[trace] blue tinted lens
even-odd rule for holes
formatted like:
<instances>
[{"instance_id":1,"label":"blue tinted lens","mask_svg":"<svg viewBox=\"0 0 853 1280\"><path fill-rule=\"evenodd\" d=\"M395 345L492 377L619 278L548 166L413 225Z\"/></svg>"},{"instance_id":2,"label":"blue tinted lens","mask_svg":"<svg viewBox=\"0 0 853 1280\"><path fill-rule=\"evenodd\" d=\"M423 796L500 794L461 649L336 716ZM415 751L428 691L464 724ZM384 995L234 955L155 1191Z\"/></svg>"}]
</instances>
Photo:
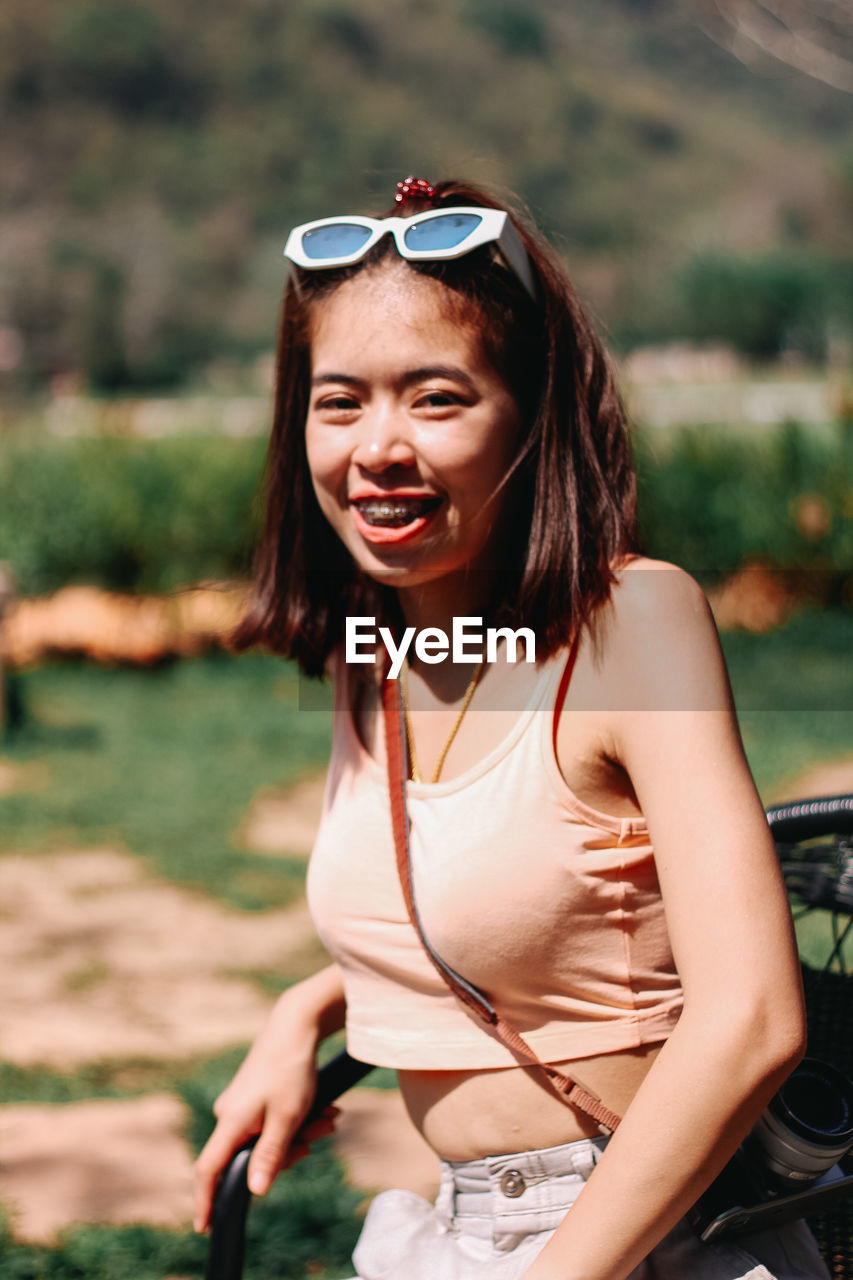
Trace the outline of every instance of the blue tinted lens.
<instances>
[{"instance_id":1,"label":"blue tinted lens","mask_svg":"<svg viewBox=\"0 0 853 1280\"><path fill-rule=\"evenodd\" d=\"M371 236L370 229L359 225L341 222L315 229L302 234L302 249L308 258L319 261L347 256L354 253L362 247Z\"/></svg>"},{"instance_id":2,"label":"blue tinted lens","mask_svg":"<svg viewBox=\"0 0 853 1280\"><path fill-rule=\"evenodd\" d=\"M426 219L408 228L405 233L404 240L406 247L414 251L428 252L458 247L482 222L482 217L472 214L440 214L433 218Z\"/></svg>"}]
</instances>

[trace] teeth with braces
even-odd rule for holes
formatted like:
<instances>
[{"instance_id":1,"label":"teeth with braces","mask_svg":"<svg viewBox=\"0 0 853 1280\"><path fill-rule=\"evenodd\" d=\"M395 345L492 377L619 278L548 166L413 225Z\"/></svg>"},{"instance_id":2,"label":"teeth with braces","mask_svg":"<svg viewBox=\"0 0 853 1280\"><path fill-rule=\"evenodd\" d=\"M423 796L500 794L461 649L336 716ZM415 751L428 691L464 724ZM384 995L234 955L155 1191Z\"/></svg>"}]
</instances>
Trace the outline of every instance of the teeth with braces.
<instances>
[{"instance_id":1,"label":"teeth with braces","mask_svg":"<svg viewBox=\"0 0 853 1280\"><path fill-rule=\"evenodd\" d=\"M357 504L364 517L374 523L386 524L402 524L407 523L421 515L428 507L428 502L420 499L411 499L362 501Z\"/></svg>"}]
</instances>

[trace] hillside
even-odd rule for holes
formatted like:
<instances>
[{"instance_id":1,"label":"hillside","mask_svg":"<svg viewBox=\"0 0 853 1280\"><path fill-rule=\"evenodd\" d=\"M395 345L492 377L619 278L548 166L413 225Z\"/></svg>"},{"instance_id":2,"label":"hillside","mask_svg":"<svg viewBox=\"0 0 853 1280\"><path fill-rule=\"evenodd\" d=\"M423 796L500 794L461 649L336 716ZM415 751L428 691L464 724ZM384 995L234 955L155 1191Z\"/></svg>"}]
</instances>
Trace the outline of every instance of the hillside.
<instances>
[{"instance_id":1,"label":"hillside","mask_svg":"<svg viewBox=\"0 0 853 1280\"><path fill-rule=\"evenodd\" d=\"M83 368L101 388L178 382L197 361L251 354L269 345L283 274L280 255L285 233L293 221L343 210L387 206L396 180L411 171L429 176L462 173L517 189L554 237L599 316L625 343L665 334L685 325L683 274L705 254L776 254L824 276L853 255L853 121L850 95L787 69L751 72L705 33L708 0L300 0L184 0L5 0L0 15L0 326L7 326L7 368L18 381Z\"/></svg>"}]
</instances>

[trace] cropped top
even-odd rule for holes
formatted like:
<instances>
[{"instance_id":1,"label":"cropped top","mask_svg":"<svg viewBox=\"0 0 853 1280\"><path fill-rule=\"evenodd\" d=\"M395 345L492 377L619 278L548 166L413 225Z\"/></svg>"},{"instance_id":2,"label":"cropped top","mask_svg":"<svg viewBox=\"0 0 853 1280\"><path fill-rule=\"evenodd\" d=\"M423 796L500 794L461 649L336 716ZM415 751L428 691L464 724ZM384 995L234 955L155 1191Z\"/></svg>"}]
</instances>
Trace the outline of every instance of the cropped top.
<instances>
[{"instance_id":1,"label":"cropped top","mask_svg":"<svg viewBox=\"0 0 853 1280\"><path fill-rule=\"evenodd\" d=\"M485 992L545 1062L567 1061L666 1040L678 1019L683 997L669 942L651 845L644 819L611 817L582 803L566 785L556 761L553 739L554 704L566 660L565 654L544 664L533 694L508 736L471 769L447 781L407 784L414 891L426 935L445 961ZM421 1070L487 1069L518 1065L510 1053L450 992L430 962L408 917L396 868L385 770L364 748L354 724L346 663L337 662L333 743L321 822L308 871L308 902L319 936L342 970L347 1006L347 1045L353 1056L376 1065Z\"/></svg>"}]
</instances>

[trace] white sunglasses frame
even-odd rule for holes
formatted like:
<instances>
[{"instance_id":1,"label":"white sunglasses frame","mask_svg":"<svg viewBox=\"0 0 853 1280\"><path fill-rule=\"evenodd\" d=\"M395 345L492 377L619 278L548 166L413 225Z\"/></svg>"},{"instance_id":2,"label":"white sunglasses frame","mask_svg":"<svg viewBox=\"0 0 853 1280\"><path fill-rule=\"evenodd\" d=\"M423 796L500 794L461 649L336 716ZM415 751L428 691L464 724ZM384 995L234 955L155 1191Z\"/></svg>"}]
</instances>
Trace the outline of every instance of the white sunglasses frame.
<instances>
[{"instance_id":1,"label":"white sunglasses frame","mask_svg":"<svg viewBox=\"0 0 853 1280\"><path fill-rule=\"evenodd\" d=\"M528 254L507 212L499 209L477 206L448 206L430 210L407 217L372 218L360 215L341 215L307 222L291 229L282 255L301 268L309 270L326 269L353 264L364 257L385 234L392 233L399 255L410 261L436 261L461 257L476 248L489 243L496 243L507 262L516 273L533 299L537 299L536 285ZM404 232L410 227L438 217L461 214L476 216L481 220L458 245L436 250L412 250L404 242ZM302 237L313 230L342 223L352 224L368 229L371 233L367 240L353 252L322 259L310 258L303 250Z\"/></svg>"}]
</instances>

